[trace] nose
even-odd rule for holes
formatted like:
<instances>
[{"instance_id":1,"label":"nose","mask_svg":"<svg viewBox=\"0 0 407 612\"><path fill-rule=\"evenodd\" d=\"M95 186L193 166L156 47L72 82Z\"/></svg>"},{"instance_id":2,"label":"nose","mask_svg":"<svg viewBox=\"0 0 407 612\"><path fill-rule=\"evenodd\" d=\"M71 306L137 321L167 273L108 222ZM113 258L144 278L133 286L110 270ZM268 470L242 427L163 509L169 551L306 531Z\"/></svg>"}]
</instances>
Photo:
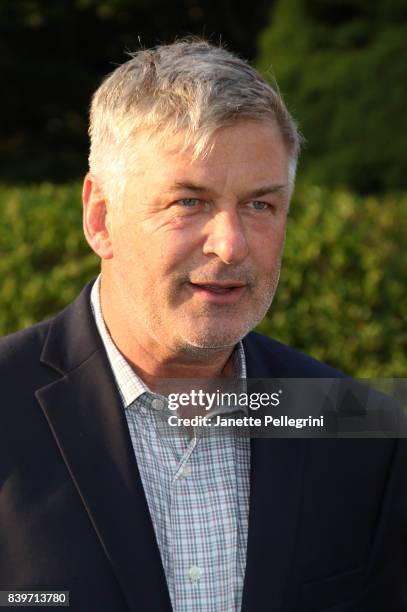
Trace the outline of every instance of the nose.
<instances>
[{"instance_id":1,"label":"nose","mask_svg":"<svg viewBox=\"0 0 407 612\"><path fill-rule=\"evenodd\" d=\"M207 232L205 241L202 252L206 255L214 254L220 258L224 264L236 264L242 262L247 256L249 251L247 241L241 221L236 211L219 211L208 223L206 230Z\"/></svg>"}]
</instances>

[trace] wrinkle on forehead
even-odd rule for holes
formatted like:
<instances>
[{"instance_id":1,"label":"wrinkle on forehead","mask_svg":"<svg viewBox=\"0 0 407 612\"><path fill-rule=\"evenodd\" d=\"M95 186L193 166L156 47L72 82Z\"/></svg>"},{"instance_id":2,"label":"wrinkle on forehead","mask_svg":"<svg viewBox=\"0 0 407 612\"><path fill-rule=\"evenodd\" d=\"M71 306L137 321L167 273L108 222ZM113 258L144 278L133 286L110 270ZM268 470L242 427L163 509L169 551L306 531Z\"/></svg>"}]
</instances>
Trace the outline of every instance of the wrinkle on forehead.
<instances>
[{"instance_id":1,"label":"wrinkle on forehead","mask_svg":"<svg viewBox=\"0 0 407 612\"><path fill-rule=\"evenodd\" d=\"M288 153L279 128L271 122L262 124L246 122L229 128L222 128L214 134L210 153L204 158L193 159L191 151L182 150L183 138L180 132L162 147L158 139L147 133L142 133L135 142L135 155L137 161L129 173L130 181L135 189L139 180L151 180L151 189L160 188L161 192L174 192L177 185L181 188L183 183L186 190L188 183L203 187L202 192L209 191L218 196L240 198L252 191L260 190L268 185L276 192L289 199Z\"/></svg>"}]
</instances>

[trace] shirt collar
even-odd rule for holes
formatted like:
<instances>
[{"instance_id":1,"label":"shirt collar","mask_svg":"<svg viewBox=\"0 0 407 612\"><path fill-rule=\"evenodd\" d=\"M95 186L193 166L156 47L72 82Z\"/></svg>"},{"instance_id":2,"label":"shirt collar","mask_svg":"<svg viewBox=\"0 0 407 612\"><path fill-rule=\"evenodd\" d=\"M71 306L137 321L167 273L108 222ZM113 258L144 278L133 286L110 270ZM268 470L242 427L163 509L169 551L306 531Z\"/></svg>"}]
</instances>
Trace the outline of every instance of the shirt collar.
<instances>
[{"instance_id":1,"label":"shirt collar","mask_svg":"<svg viewBox=\"0 0 407 612\"><path fill-rule=\"evenodd\" d=\"M92 288L90 297L92 310L96 325L106 351L125 409L132 404L145 392L151 392L148 387L136 373L115 345L106 327L101 309L100 294L100 283L101 275L99 275L96 280ZM231 357L234 371L237 378L245 379L247 375L246 372L246 361L243 347L243 343L239 341L234 350Z\"/></svg>"}]
</instances>

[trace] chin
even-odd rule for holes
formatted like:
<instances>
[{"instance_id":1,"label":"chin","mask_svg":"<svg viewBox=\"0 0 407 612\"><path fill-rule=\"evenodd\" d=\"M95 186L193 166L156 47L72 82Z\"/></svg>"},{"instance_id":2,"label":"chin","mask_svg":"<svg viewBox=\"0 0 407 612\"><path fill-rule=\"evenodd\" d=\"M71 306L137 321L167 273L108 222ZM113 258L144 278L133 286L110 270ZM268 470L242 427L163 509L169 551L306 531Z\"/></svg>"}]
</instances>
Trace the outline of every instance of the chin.
<instances>
[{"instance_id":1,"label":"chin","mask_svg":"<svg viewBox=\"0 0 407 612\"><path fill-rule=\"evenodd\" d=\"M182 340L185 348L200 350L204 349L211 350L220 350L232 347L238 343L246 334L249 330L245 329L235 330L225 330L225 329L217 331L211 330L204 330L200 333L196 329L189 334L183 333Z\"/></svg>"},{"instance_id":2,"label":"chin","mask_svg":"<svg viewBox=\"0 0 407 612\"><path fill-rule=\"evenodd\" d=\"M177 328L178 346L180 350L194 352L205 350L224 350L233 347L253 329L264 317L270 305L270 300L263 307L256 312L246 313L251 316L242 317L241 313L237 314L229 313L228 316L192 317L185 317L181 326L177 321Z\"/></svg>"}]
</instances>

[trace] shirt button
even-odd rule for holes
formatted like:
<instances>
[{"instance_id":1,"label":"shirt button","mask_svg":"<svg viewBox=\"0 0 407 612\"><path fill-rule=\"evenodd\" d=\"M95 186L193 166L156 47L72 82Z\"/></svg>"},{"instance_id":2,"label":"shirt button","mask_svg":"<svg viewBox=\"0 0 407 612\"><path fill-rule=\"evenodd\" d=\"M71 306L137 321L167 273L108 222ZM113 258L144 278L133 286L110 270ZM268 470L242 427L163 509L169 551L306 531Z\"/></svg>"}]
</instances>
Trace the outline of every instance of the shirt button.
<instances>
[{"instance_id":1,"label":"shirt button","mask_svg":"<svg viewBox=\"0 0 407 612\"><path fill-rule=\"evenodd\" d=\"M189 466L187 465L185 465L182 469L180 473L180 478L187 478L190 474L191 470Z\"/></svg>"},{"instance_id":2,"label":"shirt button","mask_svg":"<svg viewBox=\"0 0 407 612\"><path fill-rule=\"evenodd\" d=\"M191 566L188 573L189 573L189 576L192 581L197 581L202 577L203 571L200 567L196 566Z\"/></svg>"},{"instance_id":3,"label":"shirt button","mask_svg":"<svg viewBox=\"0 0 407 612\"><path fill-rule=\"evenodd\" d=\"M156 398L155 397L152 401L152 407L156 410L162 410L164 406L164 404L163 400Z\"/></svg>"}]
</instances>

